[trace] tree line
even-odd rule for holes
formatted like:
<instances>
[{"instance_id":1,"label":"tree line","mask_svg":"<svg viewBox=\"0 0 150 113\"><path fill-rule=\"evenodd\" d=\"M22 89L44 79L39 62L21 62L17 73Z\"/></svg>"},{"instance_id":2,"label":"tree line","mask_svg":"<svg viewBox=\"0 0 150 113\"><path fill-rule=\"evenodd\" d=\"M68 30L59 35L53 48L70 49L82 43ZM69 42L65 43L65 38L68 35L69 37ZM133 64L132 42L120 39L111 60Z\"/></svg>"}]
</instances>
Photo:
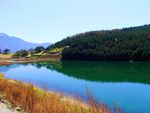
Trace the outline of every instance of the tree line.
<instances>
[{"instance_id":1,"label":"tree line","mask_svg":"<svg viewBox=\"0 0 150 113\"><path fill-rule=\"evenodd\" d=\"M87 32L68 37L48 47L47 50L60 47L64 47L68 46L62 52L62 59L65 60L119 60L117 61L124 60L130 60L141 61L150 60L150 25L146 25L142 26L134 27L119 29L109 30L97 31Z\"/></svg>"},{"instance_id":2,"label":"tree line","mask_svg":"<svg viewBox=\"0 0 150 113\"><path fill-rule=\"evenodd\" d=\"M33 56L31 55L36 54L46 50L43 46L37 46L36 48L32 48L29 50L25 50L23 49L15 52L13 56L15 58L23 57L27 57L28 55Z\"/></svg>"},{"instance_id":3,"label":"tree line","mask_svg":"<svg viewBox=\"0 0 150 113\"><path fill-rule=\"evenodd\" d=\"M0 54L9 54L10 53L10 49L7 49L7 48L3 50L1 48L0 50Z\"/></svg>"},{"instance_id":4,"label":"tree line","mask_svg":"<svg viewBox=\"0 0 150 113\"><path fill-rule=\"evenodd\" d=\"M28 50L24 50L24 49L19 50L14 53L13 52L13 57L16 58L23 57L27 57L29 55L33 56L31 55L36 54L46 50L47 49L42 46L37 46L36 48L32 48ZM10 53L10 49L7 49L7 48L3 50L1 48L0 50L0 54L9 54Z\"/></svg>"}]
</instances>

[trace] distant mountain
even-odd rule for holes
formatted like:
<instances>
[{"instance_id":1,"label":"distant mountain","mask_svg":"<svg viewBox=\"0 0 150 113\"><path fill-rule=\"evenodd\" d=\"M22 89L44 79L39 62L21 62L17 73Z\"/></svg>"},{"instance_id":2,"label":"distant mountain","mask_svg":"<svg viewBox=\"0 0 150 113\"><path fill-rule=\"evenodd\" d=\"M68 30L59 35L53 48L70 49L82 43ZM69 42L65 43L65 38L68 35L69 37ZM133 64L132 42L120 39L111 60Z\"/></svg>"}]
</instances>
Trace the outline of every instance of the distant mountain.
<instances>
[{"instance_id":1,"label":"distant mountain","mask_svg":"<svg viewBox=\"0 0 150 113\"><path fill-rule=\"evenodd\" d=\"M18 50L25 49L26 50L37 47L38 46L42 46L46 47L50 45L50 43L39 43L41 44L37 43L34 43L25 41L17 37L11 36L6 35L8 34L0 33L0 49L2 50L6 48L10 49L11 52L14 52Z\"/></svg>"}]
</instances>

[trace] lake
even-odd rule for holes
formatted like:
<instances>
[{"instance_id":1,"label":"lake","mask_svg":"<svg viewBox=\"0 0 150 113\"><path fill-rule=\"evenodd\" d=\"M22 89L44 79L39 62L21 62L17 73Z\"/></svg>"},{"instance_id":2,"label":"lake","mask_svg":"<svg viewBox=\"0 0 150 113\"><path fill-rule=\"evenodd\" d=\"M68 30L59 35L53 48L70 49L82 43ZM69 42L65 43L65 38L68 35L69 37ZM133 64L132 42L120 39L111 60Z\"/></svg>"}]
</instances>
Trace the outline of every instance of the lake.
<instances>
[{"instance_id":1,"label":"lake","mask_svg":"<svg viewBox=\"0 0 150 113\"><path fill-rule=\"evenodd\" d=\"M0 72L4 73L6 78L23 81L24 82L28 82L34 84L34 85L48 90L62 93L66 95L75 96L84 100L86 100L87 94L87 89L92 92L97 101L107 104L109 107L113 108L113 106L119 106L124 112L131 113L150 113L150 62L131 62L133 63L125 62L103 62L81 61L65 61L61 62L43 62L23 64L15 64L7 66L0 66Z\"/></svg>"}]
</instances>

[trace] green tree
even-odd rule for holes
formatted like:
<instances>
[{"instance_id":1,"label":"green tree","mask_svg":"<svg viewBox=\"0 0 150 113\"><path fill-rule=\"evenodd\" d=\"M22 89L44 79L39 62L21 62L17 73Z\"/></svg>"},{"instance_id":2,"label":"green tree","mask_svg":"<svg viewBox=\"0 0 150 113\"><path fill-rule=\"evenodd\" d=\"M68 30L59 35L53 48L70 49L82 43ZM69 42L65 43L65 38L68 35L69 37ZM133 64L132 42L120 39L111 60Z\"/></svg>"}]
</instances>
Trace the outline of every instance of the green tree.
<instances>
[{"instance_id":1,"label":"green tree","mask_svg":"<svg viewBox=\"0 0 150 113\"><path fill-rule=\"evenodd\" d=\"M28 51L22 49L22 50L16 52L13 56L15 58L24 57L28 56Z\"/></svg>"},{"instance_id":2,"label":"green tree","mask_svg":"<svg viewBox=\"0 0 150 113\"><path fill-rule=\"evenodd\" d=\"M7 49L7 48L3 50L3 54L9 54L10 53L10 49Z\"/></svg>"},{"instance_id":3,"label":"green tree","mask_svg":"<svg viewBox=\"0 0 150 113\"><path fill-rule=\"evenodd\" d=\"M42 46L39 46L34 49L34 53L39 53L45 50L46 49Z\"/></svg>"},{"instance_id":4,"label":"green tree","mask_svg":"<svg viewBox=\"0 0 150 113\"><path fill-rule=\"evenodd\" d=\"M2 54L2 50L0 48L0 54Z\"/></svg>"}]
</instances>

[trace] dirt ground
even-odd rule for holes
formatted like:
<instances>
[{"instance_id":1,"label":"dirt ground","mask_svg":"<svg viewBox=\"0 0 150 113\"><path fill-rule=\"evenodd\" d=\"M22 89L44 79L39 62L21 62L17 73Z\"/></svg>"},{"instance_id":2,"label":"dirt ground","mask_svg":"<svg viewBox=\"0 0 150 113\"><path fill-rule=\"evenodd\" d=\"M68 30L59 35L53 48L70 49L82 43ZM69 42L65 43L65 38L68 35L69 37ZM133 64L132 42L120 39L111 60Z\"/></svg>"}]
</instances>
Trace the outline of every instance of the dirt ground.
<instances>
[{"instance_id":1,"label":"dirt ground","mask_svg":"<svg viewBox=\"0 0 150 113\"><path fill-rule=\"evenodd\" d=\"M11 110L7 107L8 106L3 103L0 103L0 113L20 113L14 110Z\"/></svg>"}]
</instances>

